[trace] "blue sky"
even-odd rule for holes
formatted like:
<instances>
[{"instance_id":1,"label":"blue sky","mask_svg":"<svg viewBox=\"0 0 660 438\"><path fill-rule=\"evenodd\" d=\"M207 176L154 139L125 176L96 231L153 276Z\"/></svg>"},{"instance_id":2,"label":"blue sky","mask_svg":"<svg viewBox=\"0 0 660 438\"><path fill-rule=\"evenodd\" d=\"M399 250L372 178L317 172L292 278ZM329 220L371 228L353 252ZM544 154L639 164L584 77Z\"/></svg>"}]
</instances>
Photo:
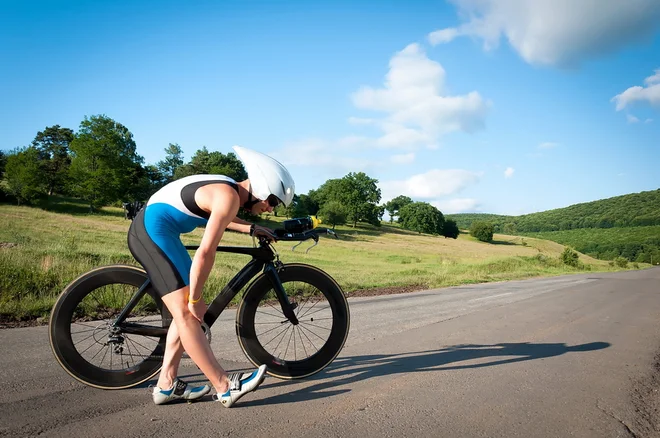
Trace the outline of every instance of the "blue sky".
<instances>
[{"instance_id":1,"label":"blue sky","mask_svg":"<svg viewBox=\"0 0 660 438\"><path fill-rule=\"evenodd\" d=\"M655 0L601 1L541 0L531 3L520 0L474 0L385 2L147 1L4 1L0 18L0 127L3 151L28 145L40 129L57 124L76 130L84 117L103 113L130 129L147 164L162 160L167 143L179 143L187 159L202 146L225 153L236 143L274 155L290 168L300 194L353 171L363 171L379 181L384 201L401 194L436 205L445 213L468 212L523 214L630 193L660 188L660 54L660 3Z\"/></svg>"}]
</instances>

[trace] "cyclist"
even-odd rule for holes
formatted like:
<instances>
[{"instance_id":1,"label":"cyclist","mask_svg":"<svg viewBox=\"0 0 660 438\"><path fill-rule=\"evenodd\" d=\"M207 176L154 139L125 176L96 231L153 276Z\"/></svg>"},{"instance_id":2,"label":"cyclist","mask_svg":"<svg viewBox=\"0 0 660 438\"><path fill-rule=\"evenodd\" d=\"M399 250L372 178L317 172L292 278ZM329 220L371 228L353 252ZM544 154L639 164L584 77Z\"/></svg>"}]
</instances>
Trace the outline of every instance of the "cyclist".
<instances>
[{"instance_id":1,"label":"cyclist","mask_svg":"<svg viewBox=\"0 0 660 438\"><path fill-rule=\"evenodd\" d=\"M271 157L250 149L234 146L234 149L246 168L248 179L238 182L224 175L193 175L169 183L152 195L145 206L134 219L128 233L128 246L135 259L144 267L156 291L173 317L168 333L162 369L152 397L157 405L177 399L196 400L212 390L208 385L193 387L177 378L178 367L184 350L207 377L217 393L214 398L229 408L245 394L256 389L265 377L265 364L250 373L226 373L215 358L200 324L207 307L202 297L203 288L213 265L217 247L226 229L247 233L253 236L263 236L275 241L276 237L272 230L243 220L236 216L241 207L255 215L270 211L280 203L287 206L292 202L295 189L293 178L283 165ZM180 239L180 234L190 232L199 226L206 226L198 249L192 259Z\"/></svg>"}]
</instances>

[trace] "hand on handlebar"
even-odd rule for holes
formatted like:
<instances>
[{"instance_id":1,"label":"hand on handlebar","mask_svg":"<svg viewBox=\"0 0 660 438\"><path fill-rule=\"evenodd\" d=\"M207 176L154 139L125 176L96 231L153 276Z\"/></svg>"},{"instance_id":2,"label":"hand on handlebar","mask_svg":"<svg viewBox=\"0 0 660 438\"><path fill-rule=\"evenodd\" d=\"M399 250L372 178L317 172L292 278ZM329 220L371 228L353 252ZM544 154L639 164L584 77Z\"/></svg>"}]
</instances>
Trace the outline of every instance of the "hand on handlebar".
<instances>
[{"instance_id":1,"label":"hand on handlebar","mask_svg":"<svg viewBox=\"0 0 660 438\"><path fill-rule=\"evenodd\" d=\"M271 241L277 241L277 237L273 231L269 228L254 224L254 226L251 230L251 235L260 239L264 238L265 239Z\"/></svg>"}]
</instances>

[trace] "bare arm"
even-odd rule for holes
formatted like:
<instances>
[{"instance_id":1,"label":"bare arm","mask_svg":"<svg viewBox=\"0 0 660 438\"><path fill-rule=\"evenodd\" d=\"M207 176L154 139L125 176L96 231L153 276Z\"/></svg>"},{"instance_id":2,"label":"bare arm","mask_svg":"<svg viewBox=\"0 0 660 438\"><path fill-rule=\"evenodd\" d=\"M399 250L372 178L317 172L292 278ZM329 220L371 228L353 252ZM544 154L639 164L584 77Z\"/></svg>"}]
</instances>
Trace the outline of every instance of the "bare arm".
<instances>
[{"instance_id":1,"label":"bare arm","mask_svg":"<svg viewBox=\"0 0 660 438\"><path fill-rule=\"evenodd\" d=\"M252 223L246 221L237 217L236 217L228 224L227 229L234 231L245 233L249 233Z\"/></svg>"},{"instance_id":2,"label":"bare arm","mask_svg":"<svg viewBox=\"0 0 660 438\"><path fill-rule=\"evenodd\" d=\"M254 230L254 235L259 236L264 236L268 237L271 241L278 241L276 236L271 229L245 221L239 218L235 218L227 227L227 229L250 234L252 229Z\"/></svg>"},{"instance_id":3,"label":"bare arm","mask_svg":"<svg viewBox=\"0 0 660 438\"><path fill-rule=\"evenodd\" d=\"M203 288L213 266L217 247L224 233L224 231L235 217L235 213L238 207L238 196L217 195L213 201L211 213L204 232L200 245L193 258L190 275L190 300L197 300L202 296Z\"/></svg>"}]
</instances>

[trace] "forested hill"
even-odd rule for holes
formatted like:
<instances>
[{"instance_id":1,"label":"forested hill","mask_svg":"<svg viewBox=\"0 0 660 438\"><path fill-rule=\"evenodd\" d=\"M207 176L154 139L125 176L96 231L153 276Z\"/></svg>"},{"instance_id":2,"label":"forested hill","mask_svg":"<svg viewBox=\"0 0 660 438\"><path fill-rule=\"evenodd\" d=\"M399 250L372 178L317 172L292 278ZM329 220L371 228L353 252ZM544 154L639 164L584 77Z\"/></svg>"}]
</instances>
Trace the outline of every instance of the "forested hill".
<instances>
[{"instance_id":1,"label":"forested hill","mask_svg":"<svg viewBox=\"0 0 660 438\"><path fill-rule=\"evenodd\" d=\"M459 228L468 229L473 221L487 221L493 223L496 232L511 233L569 230L574 229L593 228L632 227L639 226L660 225L660 189L648 191L614 197L596 201L572 205L568 207L530 214L517 216L509 216L473 213L446 215L446 217L455 220Z\"/></svg>"}]
</instances>

